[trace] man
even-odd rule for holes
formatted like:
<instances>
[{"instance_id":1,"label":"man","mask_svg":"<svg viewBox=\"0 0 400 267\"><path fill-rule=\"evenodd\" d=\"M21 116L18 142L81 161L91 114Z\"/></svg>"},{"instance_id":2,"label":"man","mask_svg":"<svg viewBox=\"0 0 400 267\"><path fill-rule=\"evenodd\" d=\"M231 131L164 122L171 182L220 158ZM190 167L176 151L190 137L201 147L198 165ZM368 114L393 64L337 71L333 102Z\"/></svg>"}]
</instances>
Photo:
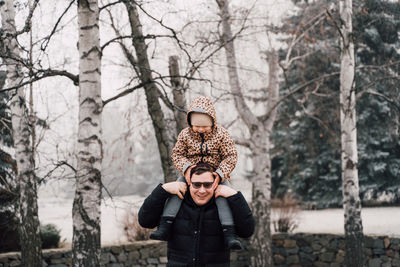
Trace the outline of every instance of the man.
<instances>
[{"instance_id":1,"label":"man","mask_svg":"<svg viewBox=\"0 0 400 267\"><path fill-rule=\"evenodd\" d=\"M163 185L159 184L145 200L139 211L139 222L142 227L151 228L158 226L165 202L171 195L175 194L183 198L183 203L172 225L172 232L168 242L168 262L167 266L214 266L216 267L229 266L230 258L230 252L224 243L224 237L215 202L215 197L224 197L227 199L232 211L237 235L244 238L250 237L254 231L254 219L249 207L242 194L227 186L217 184L219 180L218 176L210 165L201 162L194 167L191 171L189 185L185 186L183 183L175 182L167 183ZM187 188L189 186L189 194L186 194Z\"/></svg>"}]
</instances>

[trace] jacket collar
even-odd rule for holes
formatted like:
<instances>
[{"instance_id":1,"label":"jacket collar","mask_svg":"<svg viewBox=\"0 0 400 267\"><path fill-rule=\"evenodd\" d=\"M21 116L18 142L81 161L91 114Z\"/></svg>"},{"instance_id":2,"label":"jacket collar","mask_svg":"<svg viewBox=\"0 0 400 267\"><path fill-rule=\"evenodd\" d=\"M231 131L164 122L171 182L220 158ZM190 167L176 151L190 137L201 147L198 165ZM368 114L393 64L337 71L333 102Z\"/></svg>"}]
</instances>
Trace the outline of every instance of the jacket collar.
<instances>
[{"instance_id":1,"label":"jacket collar","mask_svg":"<svg viewBox=\"0 0 400 267\"><path fill-rule=\"evenodd\" d=\"M217 126L213 126L211 131L212 132L203 134L204 140L208 140L215 134ZM200 139L201 138L201 134L193 131L193 130L191 126L189 126L189 130L191 134Z\"/></svg>"}]
</instances>

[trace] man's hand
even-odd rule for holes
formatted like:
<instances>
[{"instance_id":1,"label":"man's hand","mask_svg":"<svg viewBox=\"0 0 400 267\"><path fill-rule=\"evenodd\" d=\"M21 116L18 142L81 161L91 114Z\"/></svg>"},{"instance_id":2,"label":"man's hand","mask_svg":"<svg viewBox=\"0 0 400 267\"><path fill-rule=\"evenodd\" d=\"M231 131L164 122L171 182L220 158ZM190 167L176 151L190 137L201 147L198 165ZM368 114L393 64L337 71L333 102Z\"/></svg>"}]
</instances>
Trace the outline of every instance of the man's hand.
<instances>
[{"instance_id":1,"label":"man's hand","mask_svg":"<svg viewBox=\"0 0 400 267\"><path fill-rule=\"evenodd\" d=\"M218 185L218 186L215 191L215 198L219 197L223 197L226 198L234 195L238 192L232 188L225 185Z\"/></svg>"},{"instance_id":2,"label":"man's hand","mask_svg":"<svg viewBox=\"0 0 400 267\"><path fill-rule=\"evenodd\" d=\"M184 175L185 179L188 185L189 184L190 186L190 174L191 170L197 165L193 165L189 167L188 167L185 172Z\"/></svg>"},{"instance_id":3,"label":"man's hand","mask_svg":"<svg viewBox=\"0 0 400 267\"><path fill-rule=\"evenodd\" d=\"M187 190L187 186L186 183L182 182L180 182L174 181L176 182L171 182L163 184L162 186L167 192L171 194L175 194L181 199L183 199L185 194Z\"/></svg>"}]
</instances>

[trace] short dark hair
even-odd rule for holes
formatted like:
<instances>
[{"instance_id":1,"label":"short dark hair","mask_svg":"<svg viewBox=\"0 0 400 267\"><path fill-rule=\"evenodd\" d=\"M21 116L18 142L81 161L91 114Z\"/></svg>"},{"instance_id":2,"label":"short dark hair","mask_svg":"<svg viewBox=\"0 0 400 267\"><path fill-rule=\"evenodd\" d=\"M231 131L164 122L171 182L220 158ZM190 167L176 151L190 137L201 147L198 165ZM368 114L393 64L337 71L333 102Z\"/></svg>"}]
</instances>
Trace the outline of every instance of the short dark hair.
<instances>
[{"instance_id":1,"label":"short dark hair","mask_svg":"<svg viewBox=\"0 0 400 267\"><path fill-rule=\"evenodd\" d=\"M215 170L212 166L207 163L203 162L199 162L192 170L191 168L190 177L191 179L193 175L194 174L199 175L206 172L211 172L212 174Z\"/></svg>"}]
</instances>

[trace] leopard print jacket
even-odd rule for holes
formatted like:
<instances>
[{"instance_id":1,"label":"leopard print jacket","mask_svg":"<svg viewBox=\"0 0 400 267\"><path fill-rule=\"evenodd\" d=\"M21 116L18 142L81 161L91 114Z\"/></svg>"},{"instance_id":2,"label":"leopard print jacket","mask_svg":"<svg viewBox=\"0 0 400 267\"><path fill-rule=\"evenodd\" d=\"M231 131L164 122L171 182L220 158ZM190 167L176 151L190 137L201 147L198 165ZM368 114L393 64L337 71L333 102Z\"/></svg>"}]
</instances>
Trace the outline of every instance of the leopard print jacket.
<instances>
[{"instance_id":1,"label":"leopard print jacket","mask_svg":"<svg viewBox=\"0 0 400 267\"><path fill-rule=\"evenodd\" d=\"M211 99L207 97L201 96L193 100L187 112L187 118L189 127L187 127L180 132L176 143L172 151L171 157L175 166L182 174L192 165L194 165L201 161L205 162L214 167L221 178L222 183L225 179L230 180L230 174L233 170L237 162L237 151L234 142L225 128L217 124L215 108ZM200 134L193 131L191 127L190 118L190 112L198 112L205 113L211 116L213 120L212 130L210 133Z\"/></svg>"}]
</instances>

